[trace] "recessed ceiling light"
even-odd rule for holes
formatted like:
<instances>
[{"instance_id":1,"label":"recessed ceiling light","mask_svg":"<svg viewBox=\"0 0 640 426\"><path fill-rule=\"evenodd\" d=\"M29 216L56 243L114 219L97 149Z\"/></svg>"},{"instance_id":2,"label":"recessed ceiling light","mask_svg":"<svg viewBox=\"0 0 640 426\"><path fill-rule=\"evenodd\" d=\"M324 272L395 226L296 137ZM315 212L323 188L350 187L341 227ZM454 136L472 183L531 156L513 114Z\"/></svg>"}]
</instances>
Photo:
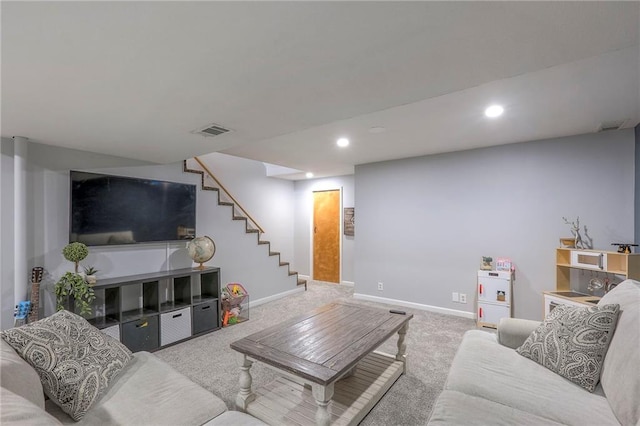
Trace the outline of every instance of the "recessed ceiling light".
<instances>
[{"instance_id":1,"label":"recessed ceiling light","mask_svg":"<svg viewBox=\"0 0 640 426\"><path fill-rule=\"evenodd\" d=\"M337 141L337 145L340 147L345 147L349 145L349 139L345 138L339 138Z\"/></svg>"},{"instance_id":2,"label":"recessed ceiling light","mask_svg":"<svg viewBox=\"0 0 640 426\"><path fill-rule=\"evenodd\" d=\"M387 130L385 129L387 128L380 126L376 126L369 128L369 132L374 134L381 133Z\"/></svg>"},{"instance_id":3,"label":"recessed ceiling light","mask_svg":"<svg viewBox=\"0 0 640 426\"><path fill-rule=\"evenodd\" d=\"M485 109L485 114L487 117L494 118L498 117L502 115L504 111L503 107L499 105L491 105Z\"/></svg>"},{"instance_id":4,"label":"recessed ceiling light","mask_svg":"<svg viewBox=\"0 0 640 426\"><path fill-rule=\"evenodd\" d=\"M315 175L312 172L308 172L305 174L306 178L311 178Z\"/></svg>"}]
</instances>

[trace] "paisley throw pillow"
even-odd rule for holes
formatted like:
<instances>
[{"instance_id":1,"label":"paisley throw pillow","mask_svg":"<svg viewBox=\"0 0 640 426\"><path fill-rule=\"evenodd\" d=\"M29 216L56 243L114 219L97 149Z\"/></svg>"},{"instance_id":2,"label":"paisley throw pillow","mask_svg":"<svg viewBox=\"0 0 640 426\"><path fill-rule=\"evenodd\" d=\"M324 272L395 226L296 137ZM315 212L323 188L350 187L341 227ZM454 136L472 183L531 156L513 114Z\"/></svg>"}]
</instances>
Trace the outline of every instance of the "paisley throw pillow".
<instances>
[{"instance_id":1,"label":"paisley throw pillow","mask_svg":"<svg viewBox=\"0 0 640 426\"><path fill-rule=\"evenodd\" d=\"M129 362L132 356L128 348L115 339L103 333L79 316L67 311L59 311L51 316L35 322L3 331L1 336L23 358L36 370L40 378L45 394L64 411L78 422L106 390L111 382Z\"/></svg>"},{"instance_id":2,"label":"paisley throw pillow","mask_svg":"<svg viewBox=\"0 0 640 426\"><path fill-rule=\"evenodd\" d=\"M556 307L538 328L532 332L523 345L516 349L519 354L536 362L588 390L593 392L600 379L600 374L605 356L616 326L619 310L619 304L607 304L609 305L586 307L575 307L564 305Z\"/></svg>"}]
</instances>

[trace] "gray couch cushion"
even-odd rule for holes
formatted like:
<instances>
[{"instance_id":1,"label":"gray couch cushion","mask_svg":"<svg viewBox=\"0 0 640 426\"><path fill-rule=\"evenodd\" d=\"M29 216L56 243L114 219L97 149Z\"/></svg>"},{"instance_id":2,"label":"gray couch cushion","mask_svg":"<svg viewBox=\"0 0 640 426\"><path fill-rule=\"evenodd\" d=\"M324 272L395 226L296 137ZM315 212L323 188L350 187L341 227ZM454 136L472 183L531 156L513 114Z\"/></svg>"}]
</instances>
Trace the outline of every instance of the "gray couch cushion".
<instances>
[{"instance_id":1,"label":"gray couch cushion","mask_svg":"<svg viewBox=\"0 0 640 426\"><path fill-rule=\"evenodd\" d=\"M542 322L515 318L501 318L498 325L497 334L499 343L504 346L515 349L522 345L530 335Z\"/></svg>"},{"instance_id":2,"label":"gray couch cushion","mask_svg":"<svg viewBox=\"0 0 640 426\"><path fill-rule=\"evenodd\" d=\"M0 382L2 387L28 400L43 410L45 405L44 399L44 395L39 377L35 370L7 343L2 339L0 339Z\"/></svg>"},{"instance_id":3,"label":"gray couch cushion","mask_svg":"<svg viewBox=\"0 0 640 426\"><path fill-rule=\"evenodd\" d=\"M600 375L604 359L616 326L619 309L619 304L606 304L606 305L578 307L565 305L555 308L542 323L532 332L523 345L516 349L517 353L536 362L552 371L593 392L600 379Z\"/></svg>"},{"instance_id":4,"label":"gray couch cushion","mask_svg":"<svg viewBox=\"0 0 640 426\"><path fill-rule=\"evenodd\" d=\"M47 401L47 410L64 424L81 425L158 425L202 425L228 409L222 400L179 373L163 361L148 352L138 352L133 355L133 359L103 397L84 417L80 422L75 422L57 407Z\"/></svg>"},{"instance_id":5,"label":"gray couch cushion","mask_svg":"<svg viewBox=\"0 0 640 426\"><path fill-rule=\"evenodd\" d=\"M517 354L514 350L499 344L494 334L478 330L471 330L466 333L451 367L445 389L464 393L478 397L547 419L554 422L569 424L592 424L605 425L618 423L599 385L594 393L590 393L582 388L532 361Z\"/></svg>"},{"instance_id":6,"label":"gray couch cushion","mask_svg":"<svg viewBox=\"0 0 640 426\"><path fill-rule=\"evenodd\" d=\"M625 425L640 425L640 282L633 280L627 280L620 284L602 298L597 305L615 303L620 304L620 312L617 326L604 362L601 377L602 386L615 414L620 422Z\"/></svg>"},{"instance_id":7,"label":"gray couch cushion","mask_svg":"<svg viewBox=\"0 0 640 426\"><path fill-rule=\"evenodd\" d=\"M38 373L45 393L75 420L80 420L96 402L112 381L131 358L131 352L121 343L89 324L84 318L67 311L60 311L39 321L3 331L2 338L14 348Z\"/></svg>"},{"instance_id":8,"label":"gray couch cushion","mask_svg":"<svg viewBox=\"0 0 640 426\"><path fill-rule=\"evenodd\" d=\"M42 409L27 399L20 396L3 387L0 390L0 401L1 405L0 414L0 424L4 426L18 425L41 426L52 426L61 425L58 421L47 413Z\"/></svg>"},{"instance_id":9,"label":"gray couch cushion","mask_svg":"<svg viewBox=\"0 0 640 426\"><path fill-rule=\"evenodd\" d=\"M430 416L429 425L458 426L471 426L475 425L482 426L497 426L501 425L508 426L516 425L521 426L561 425L561 424L525 411L520 410L478 397L471 396L460 392L444 390L441 394Z\"/></svg>"}]
</instances>

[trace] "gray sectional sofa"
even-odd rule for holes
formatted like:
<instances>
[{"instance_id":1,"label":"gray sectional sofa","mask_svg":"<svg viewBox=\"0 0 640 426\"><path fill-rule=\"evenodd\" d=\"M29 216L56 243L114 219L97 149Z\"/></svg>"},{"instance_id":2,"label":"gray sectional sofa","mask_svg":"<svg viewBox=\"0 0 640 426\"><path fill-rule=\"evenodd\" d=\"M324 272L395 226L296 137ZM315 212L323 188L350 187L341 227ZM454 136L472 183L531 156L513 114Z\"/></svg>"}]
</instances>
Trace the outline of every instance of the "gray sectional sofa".
<instances>
[{"instance_id":1,"label":"gray sectional sofa","mask_svg":"<svg viewBox=\"0 0 640 426\"><path fill-rule=\"evenodd\" d=\"M611 425L640 426L640 281L626 280L604 296L597 305L620 304L620 310L616 328L604 360L599 384L592 394L588 391L533 361L522 356L515 351L540 323L521 319L503 319L499 324L497 334L479 330L473 330L466 333L452 364L445 387L438 399L430 417L429 425Z\"/></svg>"},{"instance_id":2,"label":"gray sectional sofa","mask_svg":"<svg viewBox=\"0 0 640 426\"><path fill-rule=\"evenodd\" d=\"M265 424L247 414L234 411L229 411L222 400L178 372L154 355L147 352L134 353L131 361L117 377L107 391L78 423L49 400L45 401L42 385L36 371L13 350L4 340L0 339L1 348L0 359L1 384L0 389L0 422L3 426L14 425L59 425L63 424L86 425L210 425L221 425L256 426Z\"/></svg>"}]
</instances>

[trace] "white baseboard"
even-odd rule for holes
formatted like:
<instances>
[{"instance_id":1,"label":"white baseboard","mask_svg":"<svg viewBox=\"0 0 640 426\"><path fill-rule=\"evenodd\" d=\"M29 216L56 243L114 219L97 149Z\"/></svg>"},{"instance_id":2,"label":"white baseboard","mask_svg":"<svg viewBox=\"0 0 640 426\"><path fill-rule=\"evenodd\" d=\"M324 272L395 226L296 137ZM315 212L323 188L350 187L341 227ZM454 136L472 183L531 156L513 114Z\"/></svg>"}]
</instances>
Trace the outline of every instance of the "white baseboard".
<instances>
[{"instance_id":1,"label":"white baseboard","mask_svg":"<svg viewBox=\"0 0 640 426\"><path fill-rule=\"evenodd\" d=\"M269 302L289 296L293 294L306 291L303 287L299 287L301 288L297 288L270 296L255 300L251 300L249 303L249 307L252 308L268 302Z\"/></svg>"},{"instance_id":2,"label":"white baseboard","mask_svg":"<svg viewBox=\"0 0 640 426\"><path fill-rule=\"evenodd\" d=\"M428 305L421 304L400 300L367 295L365 294L354 293L353 297L356 299L364 300L381 303L407 307L427 311L450 315L472 319L476 319L475 313Z\"/></svg>"},{"instance_id":3,"label":"white baseboard","mask_svg":"<svg viewBox=\"0 0 640 426\"><path fill-rule=\"evenodd\" d=\"M352 281L344 281L344 280L339 283L342 285L348 286L350 287L354 287L355 285L356 284ZM310 276L306 275L298 274L298 276L300 279L304 279L308 281L312 280L311 279Z\"/></svg>"}]
</instances>

